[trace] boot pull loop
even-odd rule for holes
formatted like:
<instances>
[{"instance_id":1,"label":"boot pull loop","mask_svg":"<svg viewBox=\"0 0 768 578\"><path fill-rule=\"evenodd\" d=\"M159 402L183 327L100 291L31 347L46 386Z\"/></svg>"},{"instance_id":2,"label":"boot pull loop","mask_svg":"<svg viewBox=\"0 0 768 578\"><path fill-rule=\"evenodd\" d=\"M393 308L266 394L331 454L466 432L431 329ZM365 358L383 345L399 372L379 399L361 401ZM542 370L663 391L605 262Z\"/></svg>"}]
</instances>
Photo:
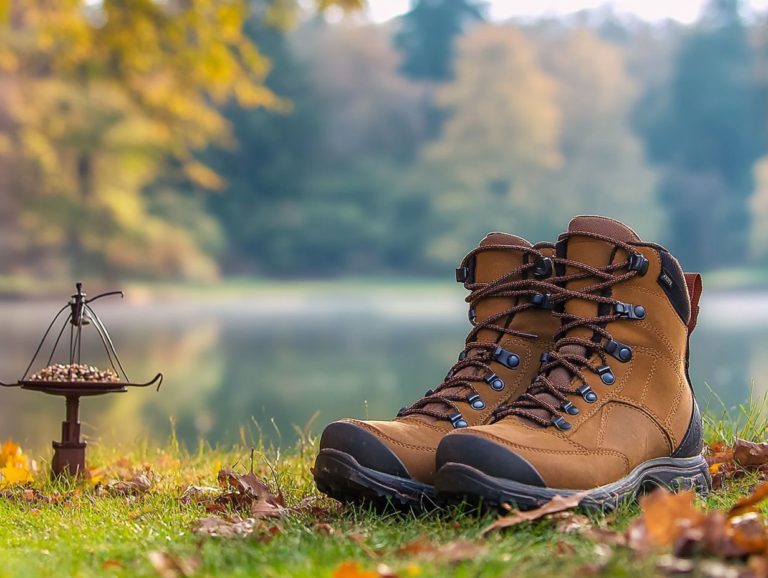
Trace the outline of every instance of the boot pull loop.
<instances>
[{"instance_id":1,"label":"boot pull loop","mask_svg":"<svg viewBox=\"0 0 768 578\"><path fill-rule=\"evenodd\" d=\"M689 335L693 332L696 326L699 310L699 301L703 288L701 275L698 273L685 273L684 275L690 300L690 319L688 325L688 331Z\"/></svg>"}]
</instances>

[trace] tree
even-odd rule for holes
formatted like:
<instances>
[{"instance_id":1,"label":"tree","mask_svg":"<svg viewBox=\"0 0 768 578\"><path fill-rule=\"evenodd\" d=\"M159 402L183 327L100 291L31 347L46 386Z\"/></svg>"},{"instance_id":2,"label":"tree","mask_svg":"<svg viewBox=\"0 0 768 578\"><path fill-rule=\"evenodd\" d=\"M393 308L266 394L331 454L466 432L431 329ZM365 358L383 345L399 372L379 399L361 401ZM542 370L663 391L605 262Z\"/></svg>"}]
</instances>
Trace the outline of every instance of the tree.
<instances>
[{"instance_id":1,"label":"tree","mask_svg":"<svg viewBox=\"0 0 768 578\"><path fill-rule=\"evenodd\" d=\"M685 267L704 268L743 261L748 256L747 245L750 225L748 202L754 188L752 167L764 150L763 131L754 129L763 114L755 71L755 60L746 29L740 17L738 0L711 0L701 22L682 40L672 76L666 84L651 93L639 104L638 121L650 159L663 168L664 174L659 186L659 197L668 214L667 234L670 247L680 256Z\"/></svg>"},{"instance_id":2,"label":"tree","mask_svg":"<svg viewBox=\"0 0 768 578\"><path fill-rule=\"evenodd\" d=\"M454 58L454 40L464 31L467 24L484 20L485 3L477 0L414 0L410 11L400 19L400 29L395 38L396 44L404 54L402 71L411 78L442 82L452 77L452 65Z\"/></svg>"},{"instance_id":3,"label":"tree","mask_svg":"<svg viewBox=\"0 0 768 578\"><path fill-rule=\"evenodd\" d=\"M56 255L62 261L69 260L75 273L98 273L112 276L126 272L181 277L212 277L217 268L192 231L212 228L210 221L193 227L178 226L153 213L145 190L161 170L176 166L185 179L204 189L220 189L223 181L192 153L214 141L224 142L231 138L229 127L218 108L231 99L247 107L280 107L283 101L263 85L271 64L244 33L244 26L253 9L266 21L276 21L293 3L284 1L200 0L177 2L104 0L100 2L28 0L4 4L0 16L0 82L3 87L0 104L10 120L5 123L6 157L20 174L16 181L29 183L18 220L23 224L23 235L31 240L26 250ZM207 219L189 201L176 204L195 221ZM347 6L360 4L357 0L319 1L321 8L333 3Z\"/></svg>"},{"instance_id":4,"label":"tree","mask_svg":"<svg viewBox=\"0 0 768 578\"><path fill-rule=\"evenodd\" d=\"M417 251L402 251L403 245L415 235L400 232L395 221L406 206L415 211L420 205L400 196L400 175L413 158L422 139L423 88L398 74L399 58L384 27L346 23L331 26L316 19L287 34L256 23L249 28L249 35L275 65L264 83L290 102L290 111L279 113L262 109L244 109L233 104L225 110L239 145L236 149L216 147L202 158L218 172L228 176L221 194L209 196L209 208L228 232L229 244L223 260L226 273L264 273L282 276L304 275L331 276L351 272L372 272L396 265L401 271L414 265L407 257Z\"/></svg>"},{"instance_id":5,"label":"tree","mask_svg":"<svg viewBox=\"0 0 768 578\"><path fill-rule=\"evenodd\" d=\"M428 249L430 255L443 261L452 261L489 230L512 230L519 234L534 236L541 232L540 224L549 209L550 199L546 198L540 185L547 173L557 168L562 161L559 146L561 116L556 101L556 83L540 68L534 46L519 29L509 26L476 26L458 41L455 80L442 87L437 94L438 103L448 115L440 138L426 147L420 173L423 186L434 193L433 212L441 221L434 229L445 232L435 235Z\"/></svg>"},{"instance_id":6,"label":"tree","mask_svg":"<svg viewBox=\"0 0 768 578\"><path fill-rule=\"evenodd\" d=\"M600 39L594 32L586 28L570 28L557 33L541 34L538 40L544 68L558 82L557 104L562 116L561 132L559 141L563 162L547 176L543 188L556 199L546 216L549 229L556 231L574 214L606 214L632 224L645 238L654 238L658 232L659 208L654 195L655 175L645 162L641 142L635 135L629 123L629 116L636 99L636 87L626 70L624 55L620 47Z\"/></svg>"}]
</instances>

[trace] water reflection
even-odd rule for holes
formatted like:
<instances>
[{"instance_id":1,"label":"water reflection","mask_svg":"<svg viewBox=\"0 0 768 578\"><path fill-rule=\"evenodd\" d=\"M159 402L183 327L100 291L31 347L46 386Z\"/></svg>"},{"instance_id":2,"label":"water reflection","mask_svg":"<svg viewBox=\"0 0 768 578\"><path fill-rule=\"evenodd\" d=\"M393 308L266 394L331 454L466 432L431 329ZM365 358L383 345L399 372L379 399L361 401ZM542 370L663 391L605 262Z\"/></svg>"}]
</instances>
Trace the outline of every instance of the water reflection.
<instances>
[{"instance_id":1,"label":"water reflection","mask_svg":"<svg viewBox=\"0 0 768 578\"><path fill-rule=\"evenodd\" d=\"M138 390L105 398L84 401L84 434L96 441L140 442L147 436L161 443L170 433L169 416L174 416L179 437L190 445L202 436L214 443L230 443L239 439L242 426L255 433L258 423L268 440L288 444L295 439L294 425L302 426L318 411L314 432L330 420L349 415L388 418L400 407L440 381L460 347L468 328L461 293L400 293L369 296L260 297L252 300L203 301L190 303L104 304L98 310L111 332L130 377L141 381L161 369L167 377L162 391ZM762 377L768 368L765 352L768 345L768 295L730 295L710 295L704 299L700 324L692 340L691 374L703 403L712 403L705 381L730 407L746 399L754 377L758 394L766 390ZM0 392L0 438L13 437L40 451L59 434L63 401L37 393L12 390ZM0 303L3 327L1 375L6 380L19 378L57 305L53 304ZM105 361L94 334L83 350L101 364Z\"/></svg>"}]
</instances>

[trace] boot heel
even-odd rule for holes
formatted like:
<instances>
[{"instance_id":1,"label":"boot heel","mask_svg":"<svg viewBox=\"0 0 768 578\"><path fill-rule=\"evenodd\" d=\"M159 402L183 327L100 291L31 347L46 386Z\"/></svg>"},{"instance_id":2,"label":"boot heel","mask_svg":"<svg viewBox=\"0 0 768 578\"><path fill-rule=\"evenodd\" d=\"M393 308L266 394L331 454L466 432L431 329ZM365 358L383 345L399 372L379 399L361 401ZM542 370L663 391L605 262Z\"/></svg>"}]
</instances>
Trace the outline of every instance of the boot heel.
<instances>
[{"instance_id":1,"label":"boot heel","mask_svg":"<svg viewBox=\"0 0 768 578\"><path fill-rule=\"evenodd\" d=\"M675 492L692 490L703 496L709 495L712 488L712 483L708 465L702 455L691 458L678 459L672 458L662 461L647 471L643 482L644 490L648 490L654 487L664 487Z\"/></svg>"}]
</instances>

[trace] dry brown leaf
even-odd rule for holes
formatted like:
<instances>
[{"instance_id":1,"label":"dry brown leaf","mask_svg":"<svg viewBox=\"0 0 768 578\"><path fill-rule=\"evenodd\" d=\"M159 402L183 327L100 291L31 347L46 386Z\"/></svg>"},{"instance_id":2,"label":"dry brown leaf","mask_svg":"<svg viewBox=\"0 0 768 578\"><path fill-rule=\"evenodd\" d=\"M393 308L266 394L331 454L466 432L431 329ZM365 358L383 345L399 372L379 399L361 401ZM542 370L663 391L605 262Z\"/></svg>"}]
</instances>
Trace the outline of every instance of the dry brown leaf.
<instances>
[{"instance_id":1,"label":"dry brown leaf","mask_svg":"<svg viewBox=\"0 0 768 578\"><path fill-rule=\"evenodd\" d=\"M148 556L149 560L153 568L161 578L176 578L192 576L198 570L201 560L197 557L191 557L183 558L175 556L163 551L149 551Z\"/></svg>"},{"instance_id":2,"label":"dry brown leaf","mask_svg":"<svg viewBox=\"0 0 768 578\"><path fill-rule=\"evenodd\" d=\"M218 475L218 481L222 487L235 490L217 497L213 506L223 510L229 507L241 510L247 509L253 518L280 517L287 512L282 494L272 494L266 484L253 473L243 474L238 474L229 469L222 469Z\"/></svg>"},{"instance_id":3,"label":"dry brown leaf","mask_svg":"<svg viewBox=\"0 0 768 578\"><path fill-rule=\"evenodd\" d=\"M220 492L219 488L212 487L189 485L184 491L180 497L180 502L185 505L193 502L198 503L203 503L213 501Z\"/></svg>"},{"instance_id":4,"label":"dry brown leaf","mask_svg":"<svg viewBox=\"0 0 768 578\"><path fill-rule=\"evenodd\" d=\"M756 443L740 439L736 439L734 446L733 458L735 462L744 467L756 467L768 464L768 442Z\"/></svg>"},{"instance_id":5,"label":"dry brown leaf","mask_svg":"<svg viewBox=\"0 0 768 578\"><path fill-rule=\"evenodd\" d=\"M539 508L527 511L518 511L497 520L482 531L481 536L485 536L490 532L514 526L525 521L533 521L548 515L567 510L577 507L585 495L585 493L578 493L565 497L557 495L551 500Z\"/></svg>"},{"instance_id":6,"label":"dry brown leaf","mask_svg":"<svg viewBox=\"0 0 768 578\"><path fill-rule=\"evenodd\" d=\"M256 522L253 518L243 519L236 515L229 518L209 517L198 520L194 522L192 530L194 534L225 538L245 537L249 536L253 533Z\"/></svg>"},{"instance_id":7,"label":"dry brown leaf","mask_svg":"<svg viewBox=\"0 0 768 578\"><path fill-rule=\"evenodd\" d=\"M573 533L582 534L594 527L591 521L587 516L570 511L565 511L556 513L551 515L550 519L555 520L555 528L558 533L562 533L569 534Z\"/></svg>"},{"instance_id":8,"label":"dry brown leaf","mask_svg":"<svg viewBox=\"0 0 768 578\"><path fill-rule=\"evenodd\" d=\"M755 512L750 512L739 516L733 517L728 520L729 528L729 533L733 543L745 554L759 554L768 553L768 535L762 517Z\"/></svg>"},{"instance_id":9,"label":"dry brown leaf","mask_svg":"<svg viewBox=\"0 0 768 578\"><path fill-rule=\"evenodd\" d=\"M463 540L454 541L444 544L435 544L423 536L400 547L395 553L402 556L409 556L423 558L442 563L456 563L484 555L487 550L486 546L474 542Z\"/></svg>"},{"instance_id":10,"label":"dry brown leaf","mask_svg":"<svg viewBox=\"0 0 768 578\"><path fill-rule=\"evenodd\" d=\"M729 510L728 515L729 517L741 515L742 514L751 511L763 501L768 499L768 482L765 482L757 487L752 494L737 501L735 505Z\"/></svg>"},{"instance_id":11,"label":"dry brown leaf","mask_svg":"<svg viewBox=\"0 0 768 578\"><path fill-rule=\"evenodd\" d=\"M639 500L642 511L641 516L632 522L627 532L628 544L637 551L646 551L655 547L667 547L673 545L682 535L685 530L701 523L705 515L693 506L694 495L691 491L674 494L663 488L659 488Z\"/></svg>"},{"instance_id":12,"label":"dry brown leaf","mask_svg":"<svg viewBox=\"0 0 768 578\"><path fill-rule=\"evenodd\" d=\"M314 528L317 533L324 535L331 535L335 534L335 529L330 524L326 523L317 523Z\"/></svg>"},{"instance_id":13,"label":"dry brown leaf","mask_svg":"<svg viewBox=\"0 0 768 578\"><path fill-rule=\"evenodd\" d=\"M143 495L151 489L152 485L152 481L147 473L141 473L128 480L112 480L106 487L107 491L113 495L134 496Z\"/></svg>"}]
</instances>

